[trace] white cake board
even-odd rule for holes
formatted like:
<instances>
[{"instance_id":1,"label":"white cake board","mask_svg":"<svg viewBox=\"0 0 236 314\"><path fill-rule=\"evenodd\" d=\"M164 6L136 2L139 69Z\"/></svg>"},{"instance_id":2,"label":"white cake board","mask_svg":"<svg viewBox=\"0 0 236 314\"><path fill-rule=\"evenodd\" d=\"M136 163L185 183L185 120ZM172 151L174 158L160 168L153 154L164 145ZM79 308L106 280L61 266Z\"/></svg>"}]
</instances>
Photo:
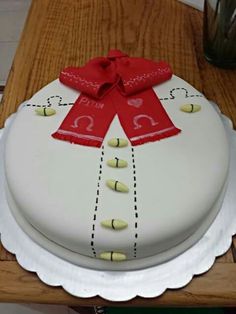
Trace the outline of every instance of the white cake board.
<instances>
[{"instance_id":1,"label":"white cake board","mask_svg":"<svg viewBox=\"0 0 236 314\"><path fill-rule=\"evenodd\" d=\"M229 182L225 198L221 210L212 225L198 243L182 254L174 259L170 261L157 266L146 269L134 271L99 271L83 268L72 264L50 253L31 240L17 224L11 213L6 201L4 188L3 147L4 138L3 134L4 129L0 130L0 230L2 243L7 250L16 255L18 263L26 270L36 272L39 278L45 283L52 286L61 286L69 293L75 296L86 298L96 296L100 296L105 299L112 301L126 301L138 296L149 298L160 296L167 289L173 289L180 288L189 283L194 275L202 274L210 269L214 262L216 257L225 253L229 248L232 241L232 237L236 232L236 217L235 213L236 205L236 133L232 128L232 122L226 117L221 115L217 107L215 108L221 116L228 136L231 152L231 156ZM6 126L14 119L14 115L6 121Z\"/></svg>"}]
</instances>

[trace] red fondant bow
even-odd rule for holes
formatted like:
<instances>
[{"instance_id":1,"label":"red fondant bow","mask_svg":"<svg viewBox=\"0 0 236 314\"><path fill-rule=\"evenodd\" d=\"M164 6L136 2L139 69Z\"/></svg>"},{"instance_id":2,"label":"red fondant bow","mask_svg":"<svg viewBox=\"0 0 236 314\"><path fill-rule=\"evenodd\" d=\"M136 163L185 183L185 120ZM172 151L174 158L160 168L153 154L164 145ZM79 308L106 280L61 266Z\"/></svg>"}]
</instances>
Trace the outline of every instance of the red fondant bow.
<instances>
[{"instance_id":1,"label":"red fondant bow","mask_svg":"<svg viewBox=\"0 0 236 314\"><path fill-rule=\"evenodd\" d=\"M100 147L111 123L116 113L124 130L132 145L139 145L147 142L159 140L176 134L181 131L174 126L152 88L152 86L159 84L171 78L172 74L170 67L164 62L155 62L141 58L132 58L118 50L111 50L107 58L103 57L99 57L91 60L84 66L79 68L71 67L64 69L60 75L60 81L64 84L80 91L80 95L57 131L51 135L55 138L72 142L77 144Z\"/></svg>"}]
</instances>

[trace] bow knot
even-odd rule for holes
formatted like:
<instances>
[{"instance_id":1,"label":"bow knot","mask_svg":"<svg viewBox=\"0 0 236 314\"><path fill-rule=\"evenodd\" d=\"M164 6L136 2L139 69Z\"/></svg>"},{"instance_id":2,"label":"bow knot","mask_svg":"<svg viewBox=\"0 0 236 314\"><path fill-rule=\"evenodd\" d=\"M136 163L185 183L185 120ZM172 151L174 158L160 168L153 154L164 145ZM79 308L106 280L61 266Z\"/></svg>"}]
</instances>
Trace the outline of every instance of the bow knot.
<instances>
[{"instance_id":1,"label":"bow knot","mask_svg":"<svg viewBox=\"0 0 236 314\"><path fill-rule=\"evenodd\" d=\"M124 57L128 57L128 55L119 50L115 49L111 49L108 53L107 58L110 59L115 59Z\"/></svg>"}]
</instances>

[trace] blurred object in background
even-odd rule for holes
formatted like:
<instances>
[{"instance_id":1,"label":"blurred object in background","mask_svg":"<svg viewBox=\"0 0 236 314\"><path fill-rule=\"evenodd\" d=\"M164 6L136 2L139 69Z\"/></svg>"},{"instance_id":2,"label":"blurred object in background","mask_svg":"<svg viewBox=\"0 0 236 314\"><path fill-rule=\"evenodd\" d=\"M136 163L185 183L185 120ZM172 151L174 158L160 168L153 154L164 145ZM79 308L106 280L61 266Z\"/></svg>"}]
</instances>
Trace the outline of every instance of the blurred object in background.
<instances>
[{"instance_id":1,"label":"blurred object in background","mask_svg":"<svg viewBox=\"0 0 236 314\"><path fill-rule=\"evenodd\" d=\"M204 0L178 0L181 2L190 6L194 7L196 9L203 11L204 4Z\"/></svg>"},{"instance_id":2,"label":"blurred object in background","mask_svg":"<svg viewBox=\"0 0 236 314\"><path fill-rule=\"evenodd\" d=\"M208 61L213 64L219 67L226 68L236 68L236 0L205 0L204 9L203 41L204 51L205 56Z\"/></svg>"},{"instance_id":3,"label":"blurred object in background","mask_svg":"<svg viewBox=\"0 0 236 314\"><path fill-rule=\"evenodd\" d=\"M7 79L13 60L24 24L31 2L31 0L0 0L0 99L1 97L1 87L5 86Z\"/></svg>"}]
</instances>

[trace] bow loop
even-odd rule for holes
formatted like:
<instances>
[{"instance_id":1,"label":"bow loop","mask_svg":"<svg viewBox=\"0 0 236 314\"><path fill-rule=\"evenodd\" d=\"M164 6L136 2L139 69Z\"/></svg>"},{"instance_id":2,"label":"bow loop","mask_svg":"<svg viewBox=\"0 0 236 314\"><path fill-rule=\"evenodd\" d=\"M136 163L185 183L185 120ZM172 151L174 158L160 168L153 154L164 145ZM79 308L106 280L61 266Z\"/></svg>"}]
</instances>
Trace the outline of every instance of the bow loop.
<instances>
[{"instance_id":1,"label":"bow loop","mask_svg":"<svg viewBox=\"0 0 236 314\"><path fill-rule=\"evenodd\" d=\"M79 91L95 98L103 98L114 86L118 85L122 94L128 96L150 88L171 78L172 74L171 70L168 64L162 61L160 62L153 62L153 61L141 58L131 58L118 50L111 50L107 58L103 57L98 57L91 60L83 67L71 67L64 69L61 73L59 78L62 83L71 87Z\"/></svg>"},{"instance_id":2,"label":"bow loop","mask_svg":"<svg viewBox=\"0 0 236 314\"><path fill-rule=\"evenodd\" d=\"M163 61L158 62L154 62L150 60L139 58L124 58L117 61L117 71L121 79L119 83L120 88L122 93L127 96L140 92L153 87L154 86L164 82L170 79L172 75L172 72L169 65ZM126 59L127 62L125 63L123 59Z\"/></svg>"},{"instance_id":3,"label":"bow loop","mask_svg":"<svg viewBox=\"0 0 236 314\"><path fill-rule=\"evenodd\" d=\"M100 57L99 58L95 58L89 61L85 66L81 67L69 67L64 69L60 74L59 78L60 82L66 85L79 91L95 98L100 98L104 96L115 84L118 80L117 74L115 70L115 64L106 58Z\"/></svg>"},{"instance_id":4,"label":"bow loop","mask_svg":"<svg viewBox=\"0 0 236 314\"><path fill-rule=\"evenodd\" d=\"M111 49L108 53L107 58L110 59L114 59L118 58L127 57L128 55L119 50L115 49Z\"/></svg>"}]
</instances>

